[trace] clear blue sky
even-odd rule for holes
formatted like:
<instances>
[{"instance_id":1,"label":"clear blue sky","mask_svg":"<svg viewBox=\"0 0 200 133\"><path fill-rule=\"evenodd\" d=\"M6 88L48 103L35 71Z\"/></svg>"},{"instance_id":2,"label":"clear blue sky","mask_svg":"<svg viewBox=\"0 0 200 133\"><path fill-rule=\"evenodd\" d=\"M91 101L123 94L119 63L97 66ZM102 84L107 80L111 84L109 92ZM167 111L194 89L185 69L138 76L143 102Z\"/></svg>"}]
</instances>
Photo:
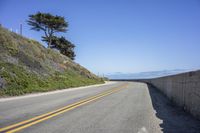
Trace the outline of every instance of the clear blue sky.
<instances>
[{"instance_id":1,"label":"clear blue sky","mask_svg":"<svg viewBox=\"0 0 200 133\"><path fill-rule=\"evenodd\" d=\"M33 14L38 11L51 13L64 16L69 23L69 27L68 31L65 35L68 39L76 45L76 62L84 66L93 72L98 73L127 72L137 72L170 69L196 69L200 68L200 0L116 0L43 0L0 0L0 23L5 27L14 29L19 29L20 22L23 22L24 34L25 36L40 41L41 34L35 31L31 31L29 26L25 23L29 14Z\"/></svg>"}]
</instances>

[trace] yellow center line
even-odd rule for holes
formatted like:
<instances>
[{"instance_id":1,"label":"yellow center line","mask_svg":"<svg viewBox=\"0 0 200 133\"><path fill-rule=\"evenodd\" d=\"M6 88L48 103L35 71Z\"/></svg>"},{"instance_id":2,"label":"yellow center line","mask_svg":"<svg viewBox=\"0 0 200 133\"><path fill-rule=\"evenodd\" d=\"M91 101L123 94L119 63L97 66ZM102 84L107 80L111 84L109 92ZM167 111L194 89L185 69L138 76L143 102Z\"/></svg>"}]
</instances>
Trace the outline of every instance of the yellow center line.
<instances>
[{"instance_id":1,"label":"yellow center line","mask_svg":"<svg viewBox=\"0 0 200 133\"><path fill-rule=\"evenodd\" d=\"M122 85L117 88L111 89L90 97L74 103L58 109L41 115L35 117L12 125L2 128L0 128L0 132L4 132L11 133L19 131L23 129L31 126L38 123L46 120L63 113L78 107L86 104L101 98L116 92L122 89L122 88L127 86L127 84L123 85Z\"/></svg>"},{"instance_id":2,"label":"yellow center line","mask_svg":"<svg viewBox=\"0 0 200 133\"><path fill-rule=\"evenodd\" d=\"M16 124L3 128L0 129L0 131L7 130L7 129L15 127L29 122L32 121L36 120L37 119L41 118L45 116L59 111L69 107L72 106L73 106L80 103L84 102L90 99L92 99L98 96L99 95L101 95L108 92L112 91L113 90L109 90L107 91L106 91L102 93L88 98L75 103L69 105L58 109L44 114L42 115L37 116L33 118L26 120Z\"/></svg>"}]
</instances>

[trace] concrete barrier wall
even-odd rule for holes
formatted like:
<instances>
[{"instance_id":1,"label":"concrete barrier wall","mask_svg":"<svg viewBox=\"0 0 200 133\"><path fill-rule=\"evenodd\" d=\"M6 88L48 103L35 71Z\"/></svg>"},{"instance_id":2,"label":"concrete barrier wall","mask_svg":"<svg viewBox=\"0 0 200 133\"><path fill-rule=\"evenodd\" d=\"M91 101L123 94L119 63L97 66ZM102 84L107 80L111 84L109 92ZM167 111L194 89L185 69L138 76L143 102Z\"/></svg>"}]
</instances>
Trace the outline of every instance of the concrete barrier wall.
<instances>
[{"instance_id":1,"label":"concrete barrier wall","mask_svg":"<svg viewBox=\"0 0 200 133\"><path fill-rule=\"evenodd\" d=\"M200 71L193 71L195 72L190 72L176 75L158 78L145 80L145 82L152 84L154 86L162 92L172 101L177 105L181 107L183 107L183 109L189 112L193 115L199 119L200 119Z\"/></svg>"}]
</instances>

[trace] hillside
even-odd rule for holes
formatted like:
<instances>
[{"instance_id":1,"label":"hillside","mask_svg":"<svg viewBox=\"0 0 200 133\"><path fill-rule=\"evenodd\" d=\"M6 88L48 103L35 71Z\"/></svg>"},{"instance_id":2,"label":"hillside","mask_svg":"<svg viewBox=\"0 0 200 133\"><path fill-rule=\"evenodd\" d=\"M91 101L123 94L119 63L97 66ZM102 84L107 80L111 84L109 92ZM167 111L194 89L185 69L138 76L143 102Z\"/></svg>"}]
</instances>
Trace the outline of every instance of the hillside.
<instances>
[{"instance_id":1,"label":"hillside","mask_svg":"<svg viewBox=\"0 0 200 133\"><path fill-rule=\"evenodd\" d=\"M83 67L69 59L68 57L62 55L58 52L54 50L47 49L36 41L29 39L23 37L15 33L11 32L4 28L0 27L0 96L13 95L20 95L28 93L49 91L59 89L88 85L92 84L103 83L103 80L93 74Z\"/></svg>"}]
</instances>

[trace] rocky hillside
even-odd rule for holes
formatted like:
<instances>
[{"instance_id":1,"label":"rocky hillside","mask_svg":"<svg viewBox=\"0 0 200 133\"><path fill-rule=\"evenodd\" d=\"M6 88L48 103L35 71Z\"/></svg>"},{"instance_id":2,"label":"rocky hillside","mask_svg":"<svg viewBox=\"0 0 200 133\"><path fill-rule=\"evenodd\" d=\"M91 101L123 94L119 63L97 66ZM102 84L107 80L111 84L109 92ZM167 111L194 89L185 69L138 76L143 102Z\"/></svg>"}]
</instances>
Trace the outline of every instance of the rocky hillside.
<instances>
[{"instance_id":1,"label":"rocky hillside","mask_svg":"<svg viewBox=\"0 0 200 133\"><path fill-rule=\"evenodd\" d=\"M69 59L68 57L62 55L58 52L54 50L47 49L36 41L25 38L15 33L9 31L1 27L0 28L0 96L13 95L19 95L27 93L48 91L53 90L86 85L99 83L103 83L103 80L93 74L83 67Z\"/></svg>"}]
</instances>

